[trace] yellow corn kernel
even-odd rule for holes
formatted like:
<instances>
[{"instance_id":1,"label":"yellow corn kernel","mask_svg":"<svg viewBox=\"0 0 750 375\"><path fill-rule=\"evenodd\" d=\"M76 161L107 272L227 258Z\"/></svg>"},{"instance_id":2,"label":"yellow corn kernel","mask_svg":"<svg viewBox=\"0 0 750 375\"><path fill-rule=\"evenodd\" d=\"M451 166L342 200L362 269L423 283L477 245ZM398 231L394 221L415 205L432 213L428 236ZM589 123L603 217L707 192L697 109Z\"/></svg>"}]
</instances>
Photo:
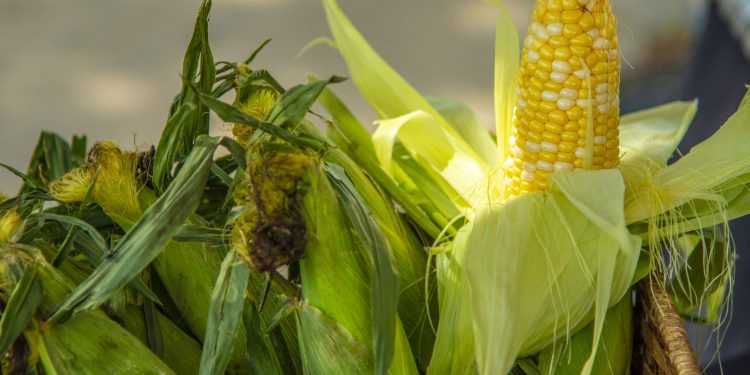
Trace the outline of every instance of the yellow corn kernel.
<instances>
[{"instance_id":1,"label":"yellow corn kernel","mask_svg":"<svg viewBox=\"0 0 750 375\"><path fill-rule=\"evenodd\" d=\"M616 167L619 154L619 84L620 64L619 43L615 34L616 22L611 6L611 0L545 0L536 2L529 31L530 37L525 40L519 85L520 95L526 106L516 109L513 124L516 151L506 172L506 194L513 195L546 189L548 175L556 170L579 168L603 169ZM593 144L585 139L593 131Z\"/></svg>"}]
</instances>

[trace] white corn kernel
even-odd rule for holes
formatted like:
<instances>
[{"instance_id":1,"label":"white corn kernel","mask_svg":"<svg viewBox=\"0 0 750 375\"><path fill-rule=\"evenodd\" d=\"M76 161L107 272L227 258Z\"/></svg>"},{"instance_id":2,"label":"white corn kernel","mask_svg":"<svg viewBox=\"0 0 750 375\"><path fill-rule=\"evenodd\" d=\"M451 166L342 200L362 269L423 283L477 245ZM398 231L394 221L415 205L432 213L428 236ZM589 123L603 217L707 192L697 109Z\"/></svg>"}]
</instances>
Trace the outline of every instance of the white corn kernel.
<instances>
[{"instance_id":1,"label":"white corn kernel","mask_svg":"<svg viewBox=\"0 0 750 375\"><path fill-rule=\"evenodd\" d=\"M529 49L531 48L533 44L535 39L533 35L531 33L524 38L524 47Z\"/></svg>"},{"instance_id":2,"label":"white corn kernel","mask_svg":"<svg viewBox=\"0 0 750 375\"><path fill-rule=\"evenodd\" d=\"M541 149L544 151L552 153L557 153L558 149L558 146L555 144L547 142L542 142L541 145Z\"/></svg>"},{"instance_id":3,"label":"white corn kernel","mask_svg":"<svg viewBox=\"0 0 750 375\"><path fill-rule=\"evenodd\" d=\"M552 63L552 71L560 73L569 74L573 71L570 65L567 61L558 60L554 60Z\"/></svg>"},{"instance_id":4,"label":"white corn kernel","mask_svg":"<svg viewBox=\"0 0 750 375\"><path fill-rule=\"evenodd\" d=\"M543 160L540 160L536 162L537 166L540 170L551 172L554 168L553 164L550 163Z\"/></svg>"},{"instance_id":5,"label":"white corn kernel","mask_svg":"<svg viewBox=\"0 0 750 375\"><path fill-rule=\"evenodd\" d=\"M564 83L567 79L569 75L565 73L555 72L554 71L550 73L550 79L555 82L558 83Z\"/></svg>"},{"instance_id":6,"label":"white corn kernel","mask_svg":"<svg viewBox=\"0 0 750 375\"><path fill-rule=\"evenodd\" d=\"M527 61L530 63L535 63L539 61L540 57L539 53L533 50L529 50L529 51L527 54Z\"/></svg>"},{"instance_id":7,"label":"white corn kernel","mask_svg":"<svg viewBox=\"0 0 750 375\"><path fill-rule=\"evenodd\" d=\"M562 88L560 92L560 96L563 98L567 99L574 100L578 98L578 91L570 88Z\"/></svg>"},{"instance_id":8,"label":"white corn kernel","mask_svg":"<svg viewBox=\"0 0 750 375\"><path fill-rule=\"evenodd\" d=\"M572 108L576 105L576 102L572 100L565 98L559 98L556 103L559 110L566 111Z\"/></svg>"},{"instance_id":9,"label":"white corn kernel","mask_svg":"<svg viewBox=\"0 0 750 375\"><path fill-rule=\"evenodd\" d=\"M526 151L530 152L531 153L538 153L540 150L540 145L531 141L527 141L525 145Z\"/></svg>"},{"instance_id":10,"label":"white corn kernel","mask_svg":"<svg viewBox=\"0 0 750 375\"><path fill-rule=\"evenodd\" d=\"M521 172L521 179L526 181L531 182L535 180L535 175L524 170L524 171Z\"/></svg>"},{"instance_id":11,"label":"white corn kernel","mask_svg":"<svg viewBox=\"0 0 750 375\"><path fill-rule=\"evenodd\" d=\"M548 35L553 36L557 36L562 35L563 28L563 24L561 23L554 23L547 25L547 31Z\"/></svg>"},{"instance_id":12,"label":"white corn kernel","mask_svg":"<svg viewBox=\"0 0 750 375\"><path fill-rule=\"evenodd\" d=\"M591 46L595 49L609 49L610 45L610 41L604 38L598 38L593 42L593 46Z\"/></svg>"},{"instance_id":13,"label":"white corn kernel","mask_svg":"<svg viewBox=\"0 0 750 375\"><path fill-rule=\"evenodd\" d=\"M556 162L554 166L554 168L556 172L563 171L571 171L574 169L574 165L570 163L562 162Z\"/></svg>"},{"instance_id":14,"label":"white corn kernel","mask_svg":"<svg viewBox=\"0 0 750 375\"><path fill-rule=\"evenodd\" d=\"M559 98L559 94L555 92L546 90L542 92L541 97L542 100L547 101L553 102L557 100Z\"/></svg>"}]
</instances>

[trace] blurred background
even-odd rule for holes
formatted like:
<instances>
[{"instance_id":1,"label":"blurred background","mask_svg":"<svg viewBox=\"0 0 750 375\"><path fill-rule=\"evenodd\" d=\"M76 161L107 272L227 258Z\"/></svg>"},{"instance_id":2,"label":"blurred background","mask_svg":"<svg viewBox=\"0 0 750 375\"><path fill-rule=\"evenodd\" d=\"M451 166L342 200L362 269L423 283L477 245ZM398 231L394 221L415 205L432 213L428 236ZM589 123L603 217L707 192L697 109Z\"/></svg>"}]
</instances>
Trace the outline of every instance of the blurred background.
<instances>
[{"instance_id":1,"label":"blurred background","mask_svg":"<svg viewBox=\"0 0 750 375\"><path fill-rule=\"evenodd\" d=\"M158 140L169 106L180 85L179 75L184 50L189 40L200 0L65 0L0 0L0 160L23 171L41 130L54 131L67 138L74 134L86 133L90 140L113 139L125 147L147 147ZM342 7L378 51L423 94L458 99L468 103L492 128L493 41L497 10L481 0L341 0ZM268 67L285 86L305 81L307 72L321 76L346 73L344 64L332 49L321 45L297 56L308 42L319 36L329 36L320 0L214 0L209 34L216 60L241 61L266 38L274 38L257 60L257 66ZM679 98L679 87L697 35L703 28L707 0L629 0L615 2L620 20L623 57L623 112ZM367 124L375 118L349 81L335 87ZM525 35L532 0L506 0L521 35ZM13 194L19 185L17 177L0 169L0 193ZM216 132L225 128L215 121Z\"/></svg>"},{"instance_id":2,"label":"blurred background","mask_svg":"<svg viewBox=\"0 0 750 375\"><path fill-rule=\"evenodd\" d=\"M67 139L74 134L88 134L90 142L110 138L124 146L144 149L157 142L171 102L180 87L179 72L200 0L64 0L0 0L0 160L24 172L40 130L55 131ZM725 23L709 0L615 0L623 55L622 94L622 113L674 100L702 97L701 113L682 148L686 149L719 126L738 104L750 77L728 73L745 65L733 65L732 61L744 61L737 42L730 35ZM423 94L458 99L468 103L490 128L492 124L493 42L497 9L481 0L339 0L344 9L375 49ZM334 51L322 45L298 55L304 46L318 36L328 36L325 17L320 0L214 0L209 35L216 60L241 61L266 38L274 39L256 61L256 67L267 67L286 87L304 81L308 72L321 76L346 73L344 64ZM349 81L334 87L366 124L375 118ZM514 17L520 34L525 35L532 0L504 0ZM13 195L20 184L15 176L0 168L0 192ZM725 346L725 359L746 350L750 337ZM226 125L214 120L213 132L226 131ZM741 288L736 289L737 299L743 300ZM738 272L738 284L748 273ZM739 4L750 0L725 0ZM747 243L738 238L738 247Z\"/></svg>"}]
</instances>

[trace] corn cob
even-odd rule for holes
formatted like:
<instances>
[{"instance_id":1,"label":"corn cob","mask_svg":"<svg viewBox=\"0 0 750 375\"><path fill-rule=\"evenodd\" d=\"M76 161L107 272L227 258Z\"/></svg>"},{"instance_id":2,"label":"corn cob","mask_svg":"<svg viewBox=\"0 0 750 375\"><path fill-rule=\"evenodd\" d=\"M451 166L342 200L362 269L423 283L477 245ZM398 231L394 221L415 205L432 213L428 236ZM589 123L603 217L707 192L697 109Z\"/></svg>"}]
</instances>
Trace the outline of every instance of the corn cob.
<instances>
[{"instance_id":1,"label":"corn cob","mask_svg":"<svg viewBox=\"0 0 750 375\"><path fill-rule=\"evenodd\" d=\"M524 41L518 95L513 124L510 153L506 165L506 194L511 196L533 191L544 191L547 187L547 178L552 172L579 169L610 169L617 165L619 157L619 101L620 61L619 44L616 34L616 23L610 0L538 0L534 9L528 35Z\"/></svg>"}]
</instances>

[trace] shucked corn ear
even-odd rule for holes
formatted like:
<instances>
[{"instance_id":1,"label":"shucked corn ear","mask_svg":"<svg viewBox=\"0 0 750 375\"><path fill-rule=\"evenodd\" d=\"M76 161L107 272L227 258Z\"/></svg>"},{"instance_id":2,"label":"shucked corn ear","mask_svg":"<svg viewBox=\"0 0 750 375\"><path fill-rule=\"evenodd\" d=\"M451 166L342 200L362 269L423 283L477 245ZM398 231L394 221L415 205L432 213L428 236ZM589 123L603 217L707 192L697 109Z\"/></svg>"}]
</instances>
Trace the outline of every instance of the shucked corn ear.
<instances>
[{"instance_id":1,"label":"shucked corn ear","mask_svg":"<svg viewBox=\"0 0 750 375\"><path fill-rule=\"evenodd\" d=\"M546 190L549 176L552 172L579 169L608 169L617 166L619 154L618 128L619 124L620 51L616 31L616 19L613 14L610 0L541 0L536 2L528 34L524 42L517 103L514 117L509 159L506 166L506 194L517 195L525 192Z\"/></svg>"}]
</instances>

